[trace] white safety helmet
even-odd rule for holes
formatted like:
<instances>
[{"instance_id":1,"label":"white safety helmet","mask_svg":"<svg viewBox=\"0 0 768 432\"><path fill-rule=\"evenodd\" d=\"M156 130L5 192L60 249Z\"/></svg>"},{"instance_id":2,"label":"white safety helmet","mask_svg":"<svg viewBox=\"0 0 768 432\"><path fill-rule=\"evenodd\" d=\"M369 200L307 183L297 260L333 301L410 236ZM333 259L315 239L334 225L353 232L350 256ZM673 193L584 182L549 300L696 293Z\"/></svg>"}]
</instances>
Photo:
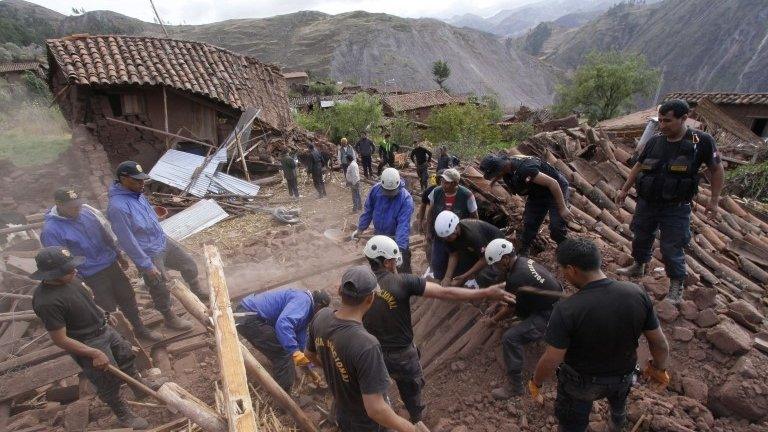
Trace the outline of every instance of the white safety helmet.
<instances>
[{"instance_id":1,"label":"white safety helmet","mask_svg":"<svg viewBox=\"0 0 768 432\"><path fill-rule=\"evenodd\" d=\"M448 210L444 210L436 216L435 225L435 229L437 236L441 238L445 238L449 236L455 232L456 228L460 221L460 218L454 213Z\"/></svg>"},{"instance_id":2,"label":"white safety helmet","mask_svg":"<svg viewBox=\"0 0 768 432\"><path fill-rule=\"evenodd\" d=\"M400 185L400 175L397 169L389 167L382 172L380 179L382 186L385 190L392 191L396 190Z\"/></svg>"},{"instance_id":3,"label":"white safety helmet","mask_svg":"<svg viewBox=\"0 0 768 432\"><path fill-rule=\"evenodd\" d=\"M494 239L486 246L484 254L488 265L492 265L498 263L504 255L510 254L515 254L515 250L513 244L509 241L505 239Z\"/></svg>"},{"instance_id":4,"label":"white safety helmet","mask_svg":"<svg viewBox=\"0 0 768 432\"><path fill-rule=\"evenodd\" d=\"M381 257L385 259L396 259L397 266L402 265L403 259L402 255L396 242L390 237L382 235L376 235L369 239L365 246L364 251L365 256L369 258L374 259Z\"/></svg>"}]
</instances>

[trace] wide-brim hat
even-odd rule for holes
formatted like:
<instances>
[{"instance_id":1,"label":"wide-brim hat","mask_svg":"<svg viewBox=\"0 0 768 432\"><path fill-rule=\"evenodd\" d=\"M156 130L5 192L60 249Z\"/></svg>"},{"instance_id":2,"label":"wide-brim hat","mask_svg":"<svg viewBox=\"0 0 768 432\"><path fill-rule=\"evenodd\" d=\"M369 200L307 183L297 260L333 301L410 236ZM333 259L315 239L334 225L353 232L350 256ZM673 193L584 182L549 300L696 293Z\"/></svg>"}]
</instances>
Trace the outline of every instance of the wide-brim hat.
<instances>
[{"instance_id":1,"label":"wide-brim hat","mask_svg":"<svg viewBox=\"0 0 768 432\"><path fill-rule=\"evenodd\" d=\"M85 257L71 255L68 249L60 246L45 247L36 255L35 259L37 266L37 270L28 277L37 280L48 280L60 278L68 274L75 268L85 262Z\"/></svg>"}]
</instances>

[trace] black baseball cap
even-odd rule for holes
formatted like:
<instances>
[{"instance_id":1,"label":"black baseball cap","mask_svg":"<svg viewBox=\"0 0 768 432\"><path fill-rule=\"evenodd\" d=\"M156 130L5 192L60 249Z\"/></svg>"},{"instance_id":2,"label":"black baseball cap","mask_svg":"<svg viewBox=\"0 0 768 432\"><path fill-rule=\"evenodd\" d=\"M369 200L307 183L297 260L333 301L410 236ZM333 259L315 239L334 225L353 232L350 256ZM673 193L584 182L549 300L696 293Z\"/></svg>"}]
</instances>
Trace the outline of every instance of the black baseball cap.
<instances>
[{"instance_id":1,"label":"black baseball cap","mask_svg":"<svg viewBox=\"0 0 768 432\"><path fill-rule=\"evenodd\" d=\"M142 167L137 162L133 161L124 161L117 167L116 172L116 178L118 179L123 176L128 176L134 179L140 180L144 180L149 179L149 176L144 172Z\"/></svg>"},{"instance_id":2,"label":"black baseball cap","mask_svg":"<svg viewBox=\"0 0 768 432\"><path fill-rule=\"evenodd\" d=\"M54 198L55 202L62 204L67 203L73 201L77 201L81 200L80 195L74 188L70 187L64 187L57 189L54 193Z\"/></svg>"},{"instance_id":3,"label":"black baseball cap","mask_svg":"<svg viewBox=\"0 0 768 432\"><path fill-rule=\"evenodd\" d=\"M71 272L71 270L85 262L85 258L81 256L73 256L68 249L60 246L52 246L41 249L36 256L35 259L37 266L37 270L28 277L38 280L47 280L56 279L66 275Z\"/></svg>"},{"instance_id":4,"label":"black baseball cap","mask_svg":"<svg viewBox=\"0 0 768 432\"><path fill-rule=\"evenodd\" d=\"M378 283L376 277L369 266L362 265L348 268L342 276L340 293L352 297L359 298L367 296L378 288Z\"/></svg>"},{"instance_id":5,"label":"black baseball cap","mask_svg":"<svg viewBox=\"0 0 768 432\"><path fill-rule=\"evenodd\" d=\"M316 290L311 293L315 310L321 309L330 305L331 299L329 294L323 290Z\"/></svg>"},{"instance_id":6,"label":"black baseball cap","mask_svg":"<svg viewBox=\"0 0 768 432\"><path fill-rule=\"evenodd\" d=\"M488 155L483 158L480 164L480 169L483 173L486 180L490 180L496 177L500 174L504 164L504 159L498 156L494 155Z\"/></svg>"}]
</instances>

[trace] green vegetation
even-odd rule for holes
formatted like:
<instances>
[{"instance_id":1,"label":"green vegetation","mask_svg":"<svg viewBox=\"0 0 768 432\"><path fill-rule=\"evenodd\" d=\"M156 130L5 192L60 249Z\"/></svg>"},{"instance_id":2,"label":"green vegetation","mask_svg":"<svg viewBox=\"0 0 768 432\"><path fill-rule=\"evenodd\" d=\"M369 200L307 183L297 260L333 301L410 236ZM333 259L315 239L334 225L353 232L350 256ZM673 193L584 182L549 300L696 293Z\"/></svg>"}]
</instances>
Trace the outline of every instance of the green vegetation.
<instances>
[{"instance_id":1,"label":"green vegetation","mask_svg":"<svg viewBox=\"0 0 768 432\"><path fill-rule=\"evenodd\" d=\"M45 57L42 49L39 45L33 44L24 47L20 47L15 44L10 42L7 42L0 45L0 62L7 62L44 61Z\"/></svg>"},{"instance_id":2,"label":"green vegetation","mask_svg":"<svg viewBox=\"0 0 768 432\"><path fill-rule=\"evenodd\" d=\"M511 144L502 142L502 136L500 128L493 121L494 112L485 106L469 103L462 105L453 104L434 110L426 122L430 127L426 134L426 138L433 143L446 145L461 158L468 158L480 156L492 151L504 148L508 148Z\"/></svg>"},{"instance_id":3,"label":"green vegetation","mask_svg":"<svg viewBox=\"0 0 768 432\"><path fill-rule=\"evenodd\" d=\"M340 88L334 83L327 83L319 81L315 81L309 85L309 91L311 94L322 95L326 96L340 94Z\"/></svg>"},{"instance_id":4,"label":"green vegetation","mask_svg":"<svg viewBox=\"0 0 768 432\"><path fill-rule=\"evenodd\" d=\"M336 103L333 107L324 109L317 108L307 114L298 113L295 118L298 124L308 130L325 134L333 142L338 143L343 136L353 141L363 131L374 130L380 125L383 115L381 104L378 100L365 93L359 93L353 97L349 103Z\"/></svg>"},{"instance_id":5,"label":"green vegetation","mask_svg":"<svg viewBox=\"0 0 768 432\"><path fill-rule=\"evenodd\" d=\"M552 28L552 24L547 22L542 22L537 25L526 37L524 41L523 48L525 51L532 55L537 55L541 53L541 50L544 44L551 35L553 30Z\"/></svg>"},{"instance_id":6,"label":"green vegetation","mask_svg":"<svg viewBox=\"0 0 768 432\"><path fill-rule=\"evenodd\" d=\"M505 141L517 144L531 137L535 134L534 126L532 124L524 122L515 123L508 126L502 130L502 139Z\"/></svg>"},{"instance_id":7,"label":"green vegetation","mask_svg":"<svg viewBox=\"0 0 768 432\"><path fill-rule=\"evenodd\" d=\"M450 68L446 62L441 60L433 62L432 71L434 80L440 87L444 89L443 83L448 79L451 73Z\"/></svg>"},{"instance_id":8,"label":"green vegetation","mask_svg":"<svg viewBox=\"0 0 768 432\"><path fill-rule=\"evenodd\" d=\"M759 200L763 202L768 202L768 160L761 163L746 165L726 173L726 192L737 196L755 199Z\"/></svg>"},{"instance_id":9,"label":"green vegetation","mask_svg":"<svg viewBox=\"0 0 768 432\"><path fill-rule=\"evenodd\" d=\"M553 108L557 115L567 115L573 111L579 111L587 115L591 123L614 117L625 113L634 107L633 97L637 95L649 96L658 83L660 75L658 70L648 67L644 56L637 54L627 54L616 52L592 52L587 55L583 64L577 68L573 77L567 84L557 85L557 103Z\"/></svg>"},{"instance_id":10,"label":"green vegetation","mask_svg":"<svg viewBox=\"0 0 768 432\"><path fill-rule=\"evenodd\" d=\"M402 146L412 146L417 136L413 122L404 117L396 117L390 124L389 129L391 141L396 144Z\"/></svg>"}]
</instances>

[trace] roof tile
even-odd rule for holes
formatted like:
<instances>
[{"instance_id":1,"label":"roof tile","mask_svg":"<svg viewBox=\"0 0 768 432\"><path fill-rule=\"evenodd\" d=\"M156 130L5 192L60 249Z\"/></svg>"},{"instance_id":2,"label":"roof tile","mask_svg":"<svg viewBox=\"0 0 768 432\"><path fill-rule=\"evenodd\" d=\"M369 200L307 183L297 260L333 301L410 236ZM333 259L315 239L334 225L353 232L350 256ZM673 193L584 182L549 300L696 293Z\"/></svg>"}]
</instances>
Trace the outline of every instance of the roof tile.
<instances>
[{"instance_id":1,"label":"roof tile","mask_svg":"<svg viewBox=\"0 0 768 432\"><path fill-rule=\"evenodd\" d=\"M397 112L404 111L409 111L421 108L435 106L446 105L452 103L457 103L462 101L453 97L443 90L440 89L427 91L402 94L391 94L383 97L383 103L389 106L392 110Z\"/></svg>"},{"instance_id":2,"label":"roof tile","mask_svg":"<svg viewBox=\"0 0 768 432\"><path fill-rule=\"evenodd\" d=\"M705 92L674 92L666 95L664 100L679 99L683 99L690 103L698 103L698 101L705 97L715 104L725 104L742 105L747 104L768 105L768 93L736 93L714 92L709 93Z\"/></svg>"}]
</instances>

